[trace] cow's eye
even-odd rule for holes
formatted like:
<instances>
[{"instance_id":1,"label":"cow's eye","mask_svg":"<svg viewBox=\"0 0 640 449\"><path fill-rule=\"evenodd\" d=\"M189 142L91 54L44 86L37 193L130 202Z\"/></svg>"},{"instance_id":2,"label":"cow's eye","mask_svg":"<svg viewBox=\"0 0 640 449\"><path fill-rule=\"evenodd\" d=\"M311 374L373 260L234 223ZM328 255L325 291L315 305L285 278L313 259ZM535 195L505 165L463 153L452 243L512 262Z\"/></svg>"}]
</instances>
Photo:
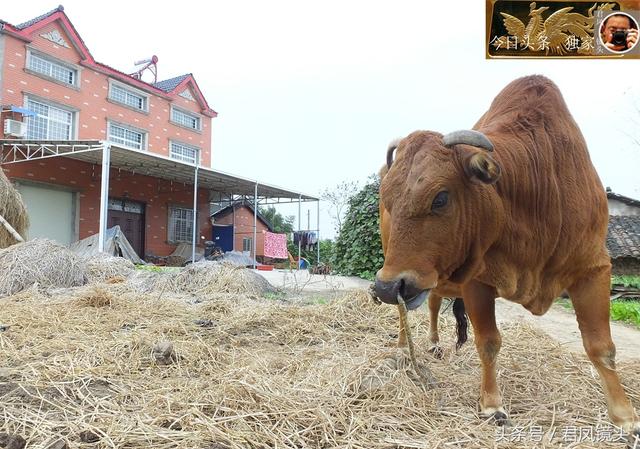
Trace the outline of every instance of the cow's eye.
<instances>
[{"instance_id":1,"label":"cow's eye","mask_svg":"<svg viewBox=\"0 0 640 449\"><path fill-rule=\"evenodd\" d=\"M442 191L437 194L433 200L431 207L431 210L435 210L443 207L447 204L448 200L448 192L446 191Z\"/></svg>"}]
</instances>

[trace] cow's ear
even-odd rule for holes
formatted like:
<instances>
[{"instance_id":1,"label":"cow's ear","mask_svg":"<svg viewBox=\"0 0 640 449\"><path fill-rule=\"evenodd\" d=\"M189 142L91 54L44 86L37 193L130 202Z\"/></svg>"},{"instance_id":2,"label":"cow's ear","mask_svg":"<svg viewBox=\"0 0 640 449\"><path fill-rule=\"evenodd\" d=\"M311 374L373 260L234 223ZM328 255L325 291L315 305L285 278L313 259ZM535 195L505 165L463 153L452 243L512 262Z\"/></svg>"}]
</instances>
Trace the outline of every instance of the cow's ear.
<instances>
[{"instance_id":1,"label":"cow's ear","mask_svg":"<svg viewBox=\"0 0 640 449\"><path fill-rule=\"evenodd\" d=\"M464 168L467 175L471 178L487 184L494 184L499 178L501 173L501 169L497 162L485 152L481 152L477 152L466 159L464 163Z\"/></svg>"}]
</instances>

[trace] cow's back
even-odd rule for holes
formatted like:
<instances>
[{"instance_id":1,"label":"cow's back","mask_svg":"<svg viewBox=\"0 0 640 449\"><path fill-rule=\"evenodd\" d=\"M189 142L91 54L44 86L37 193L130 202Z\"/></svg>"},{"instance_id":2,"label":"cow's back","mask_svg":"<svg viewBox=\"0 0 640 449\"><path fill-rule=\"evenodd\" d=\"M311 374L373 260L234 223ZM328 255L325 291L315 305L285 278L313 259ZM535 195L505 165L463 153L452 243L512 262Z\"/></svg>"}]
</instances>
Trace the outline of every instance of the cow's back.
<instances>
[{"instance_id":1,"label":"cow's back","mask_svg":"<svg viewBox=\"0 0 640 449\"><path fill-rule=\"evenodd\" d=\"M495 157L502 166L502 176L496 185L504 210L504 229L499 240L486 256L486 276L497 285L500 294L522 303L534 313L544 313L558 293L589 270L609 263L605 243L608 218L606 195L590 159L584 138L568 109L557 86L547 78L540 76L531 76L514 80L496 97L490 108L474 127L487 135L495 145Z\"/></svg>"}]
</instances>

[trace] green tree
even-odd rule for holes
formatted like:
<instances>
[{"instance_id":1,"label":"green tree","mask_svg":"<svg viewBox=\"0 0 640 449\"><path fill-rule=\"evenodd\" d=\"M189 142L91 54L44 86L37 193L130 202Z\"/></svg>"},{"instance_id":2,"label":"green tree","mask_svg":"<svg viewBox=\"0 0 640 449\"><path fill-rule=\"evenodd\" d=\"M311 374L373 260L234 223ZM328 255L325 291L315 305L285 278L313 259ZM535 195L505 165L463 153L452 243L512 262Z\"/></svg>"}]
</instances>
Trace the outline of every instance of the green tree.
<instances>
[{"instance_id":1,"label":"green tree","mask_svg":"<svg viewBox=\"0 0 640 449\"><path fill-rule=\"evenodd\" d=\"M294 226L295 216L284 216L278 212L274 206L270 206L268 207L262 207L258 209L262 215L272 226L273 232L278 233L284 233L288 234L294 231Z\"/></svg>"},{"instance_id":2,"label":"green tree","mask_svg":"<svg viewBox=\"0 0 640 449\"><path fill-rule=\"evenodd\" d=\"M378 175L372 175L366 185L358 192L349 199L347 211L334 246L334 270L340 274L349 275L354 275L373 280L376 272L383 264L383 255L379 227L379 191L380 181Z\"/></svg>"}]
</instances>

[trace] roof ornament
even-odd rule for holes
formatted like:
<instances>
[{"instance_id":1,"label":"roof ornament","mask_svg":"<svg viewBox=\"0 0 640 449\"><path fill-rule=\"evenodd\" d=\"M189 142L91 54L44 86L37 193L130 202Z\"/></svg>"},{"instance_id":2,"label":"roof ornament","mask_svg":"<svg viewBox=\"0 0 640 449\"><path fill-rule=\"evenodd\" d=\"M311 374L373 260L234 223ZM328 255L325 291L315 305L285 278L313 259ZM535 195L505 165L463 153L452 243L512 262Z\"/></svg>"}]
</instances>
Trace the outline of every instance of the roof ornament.
<instances>
[{"instance_id":1,"label":"roof ornament","mask_svg":"<svg viewBox=\"0 0 640 449\"><path fill-rule=\"evenodd\" d=\"M135 72L129 75L141 81L144 72L148 70L153 76L153 81L150 83L154 84L157 83L157 66L158 58L155 54L150 58L141 60L134 62L135 68Z\"/></svg>"},{"instance_id":2,"label":"roof ornament","mask_svg":"<svg viewBox=\"0 0 640 449\"><path fill-rule=\"evenodd\" d=\"M53 29L47 33L40 34L41 37L66 48L70 48L69 44L67 43L57 29Z\"/></svg>"}]
</instances>

